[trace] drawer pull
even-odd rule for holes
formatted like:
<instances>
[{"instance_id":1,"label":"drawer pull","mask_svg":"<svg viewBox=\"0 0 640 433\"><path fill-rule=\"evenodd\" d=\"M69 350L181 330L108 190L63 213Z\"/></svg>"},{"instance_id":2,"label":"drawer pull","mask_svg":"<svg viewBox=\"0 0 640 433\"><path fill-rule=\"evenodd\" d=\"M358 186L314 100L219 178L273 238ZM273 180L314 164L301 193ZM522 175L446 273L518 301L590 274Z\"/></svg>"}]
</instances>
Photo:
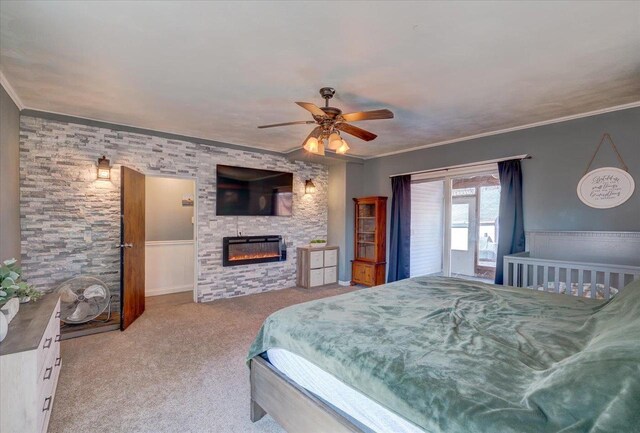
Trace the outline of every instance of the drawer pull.
<instances>
[{"instance_id":1,"label":"drawer pull","mask_svg":"<svg viewBox=\"0 0 640 433\"><path fill-rule=\"evenodd\" d=\"M61 312L59 311L57 311L55 315L56 320L57 319L61 318Z\"/></svg>"},{"instance_id":2,"label":"drawer pull","mask_svg":"<svg viewBox=\"0 0 640 433\"><path fill-rule=\"evenodd\" d=\"M57 357L55 361L54 367L55 366L60 366L61 364L61 357Z\"/></svg>"},{"instance_id":3,"label":"drawer pull","mask_svg":"<svg viewBox=\"0 0 640 433\"><path fill-rule=\"evenodd\" d=\"M49 380L51 377L53 369L53 367L48 367L45 369L45 373L43 379L44 380Z\"/></svg>"},{"instance_id":4,"label":"drawer pull","mask_svg":"<svg viewBox=\"0 0 640 433\"><path fill-rule=\"evenodd\" d=\"M60 342L61 340L61 335L59 334L57 334L55 338L55 342Z\"/></svg>"},{"instance_id":5,"label":"drawer pull","mask_svg":"<svg viewBox=\"0 0 640 433\"><path fill-rule=\"evenodd\" d=\"M47 338L44 343L43 345L43 349L46 349L51 347L52 342L52 338Z\"/></svg>"},{"instance_id":6,"label":"drawer pull","mask_svg":"<svg viewBox=\"0 0 640 433\"><path fill-rule=\"evenodd\" d=\"M51 403L52 397L50 396L44 400L44 405L42 411L44 412L49 411L51 407Z\"/></svg>"}]
</instances>

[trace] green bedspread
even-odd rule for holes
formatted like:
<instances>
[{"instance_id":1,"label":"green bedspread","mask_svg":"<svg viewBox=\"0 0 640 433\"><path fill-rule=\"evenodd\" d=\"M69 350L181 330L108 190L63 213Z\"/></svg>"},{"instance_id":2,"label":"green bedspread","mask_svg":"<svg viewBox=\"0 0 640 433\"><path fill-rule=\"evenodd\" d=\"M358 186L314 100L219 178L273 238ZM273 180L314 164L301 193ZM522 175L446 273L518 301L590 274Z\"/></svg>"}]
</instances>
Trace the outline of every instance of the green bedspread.
<instances>
[{"instance_id":1,"label":"green bedspread","mask_svg":"<svg viewBox=\"0 0 640 433\"><path fill-rule=\"evenodd\" d=\"M300 355L355 389L430 433L577 432L640 432L640 281L631 284L612 300L605 302L442 277L422 277L292 306L276 312L267 318L250 349L248 360L275 346Z\"/></svg>"}]
</instances>

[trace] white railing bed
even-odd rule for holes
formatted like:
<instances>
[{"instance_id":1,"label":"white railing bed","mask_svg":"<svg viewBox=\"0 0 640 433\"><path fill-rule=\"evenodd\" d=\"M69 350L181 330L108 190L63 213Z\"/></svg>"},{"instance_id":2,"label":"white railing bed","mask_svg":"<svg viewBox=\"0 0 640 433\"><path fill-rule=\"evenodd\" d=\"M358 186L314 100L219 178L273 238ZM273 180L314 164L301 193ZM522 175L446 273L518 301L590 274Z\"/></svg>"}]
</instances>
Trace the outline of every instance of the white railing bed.
<instances>
[{"instance_id":1,"label":"white railing bed","mask_svg":"<svg viewBox=\"0 0 640 433\"><path fill-rule=\"evenodd\" d=\"M504 257L504 285L522 287L595 299L608 299L613 296L626 285L635 280L640 279L640 266L599 264L600 263L576 262L547 259L532 257L528 251Z\"/></svg>"}]
</instances>

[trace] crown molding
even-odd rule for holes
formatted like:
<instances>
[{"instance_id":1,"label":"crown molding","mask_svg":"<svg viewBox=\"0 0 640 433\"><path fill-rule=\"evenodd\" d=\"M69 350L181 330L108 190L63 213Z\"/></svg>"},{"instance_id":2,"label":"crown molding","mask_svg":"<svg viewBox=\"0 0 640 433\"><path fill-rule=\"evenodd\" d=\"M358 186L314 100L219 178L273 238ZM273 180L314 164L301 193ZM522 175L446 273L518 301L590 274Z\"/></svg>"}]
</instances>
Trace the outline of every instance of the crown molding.
<instances>
[{"instance_id":1,"label":"crown molding","mask_svg":"<svg viewBox=\"0 0 640 433\"><path fill-rule=\"evenodd\" d=\"M512 132L573 120L622 110L640 107L640 101L636 101L631 103L620 105L610 107L592 111L547 120L488 132L428 144L401 150L383 153L379 155L363 157L363 159L368 160L410 152L428 148L450 144Z\"/></svg>"},{"instance_id":2,"label":"crown molding","mask_svg":"<svg viewBox=\"0 0 640 433\"><path fill-rule=\"evenodd\" d=\"M15 104L18 108L19 111L22 111L25 107L20 98L13 87L7 79L2 70L0 70L0 83Z\"/></svg>"}]
</instances>

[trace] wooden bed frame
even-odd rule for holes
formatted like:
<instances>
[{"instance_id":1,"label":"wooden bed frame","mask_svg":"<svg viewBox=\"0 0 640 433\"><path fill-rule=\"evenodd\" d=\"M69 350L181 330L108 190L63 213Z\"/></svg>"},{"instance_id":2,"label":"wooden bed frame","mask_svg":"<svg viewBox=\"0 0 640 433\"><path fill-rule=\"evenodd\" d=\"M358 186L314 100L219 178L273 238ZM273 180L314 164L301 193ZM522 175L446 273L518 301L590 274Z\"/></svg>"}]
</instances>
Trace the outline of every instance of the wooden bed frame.
<instances>
[{"instance_id":1,"label":"wooden bed frame","mask_svg":"<svg viewBox=\"0 0 640 433\"><path fill-rule=\"evenodd\" d=\"M258 355L250 360L250 368L251 398L250 407L250 417L252 422L258 421L267 413L279 423L287 432L324 433L375 433L364 426L357 424L351 419L340 413L313 394L298 385L279 371L267 361Z\"/></svg>"}]
</instances>

